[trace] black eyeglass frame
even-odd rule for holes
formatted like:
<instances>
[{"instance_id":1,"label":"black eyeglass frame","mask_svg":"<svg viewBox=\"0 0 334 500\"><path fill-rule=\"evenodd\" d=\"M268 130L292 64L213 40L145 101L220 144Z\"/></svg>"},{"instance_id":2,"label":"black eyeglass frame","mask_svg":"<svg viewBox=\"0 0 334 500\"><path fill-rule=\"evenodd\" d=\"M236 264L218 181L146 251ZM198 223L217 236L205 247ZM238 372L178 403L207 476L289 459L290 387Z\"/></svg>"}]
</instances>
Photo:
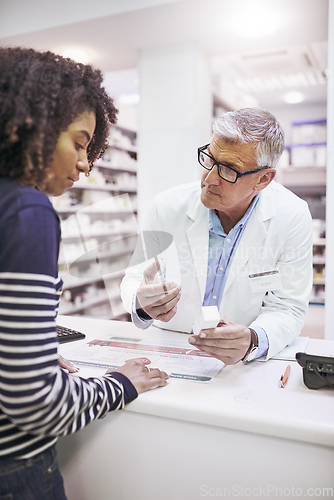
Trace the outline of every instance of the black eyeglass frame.
<instances>
[{"instance_id":1,"label":"black eyeglass frame","mask_svg":"<svg viewBox=\"0 0 334 500\"><path fill-rule=\"evenodd\" d=\"M267 166L259 168L244 172L239 172L233 168L223 163L220 163L216 161L213 157L203 151L211 144L209 143L206 145L198 148L198 161L201 166L210 172L216 164L219 177L226 181L227 182L232 183L236 183L239 177L241 177L259 172L262 170L271 168ZM236 177L234 181L229 180L224 178L221 174L221 167L224 167L232 171L236 174ZM211 168L209 168L203 165L200 160L200 155L201 153L205 155L213 161L213 164Z\"/></svg>"}]
</instances>

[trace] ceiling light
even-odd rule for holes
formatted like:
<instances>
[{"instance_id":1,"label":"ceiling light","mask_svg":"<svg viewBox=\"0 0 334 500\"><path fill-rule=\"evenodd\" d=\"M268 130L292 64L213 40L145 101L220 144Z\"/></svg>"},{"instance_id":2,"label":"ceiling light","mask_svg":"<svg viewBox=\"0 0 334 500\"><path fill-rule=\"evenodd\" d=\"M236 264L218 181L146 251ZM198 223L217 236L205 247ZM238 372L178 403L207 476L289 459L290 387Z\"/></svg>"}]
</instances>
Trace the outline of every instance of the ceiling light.
<instances>
[{"instance_id":1,"label":"ceiling light","mask_svg":"<svg viewBox=\"0 0 334 500\"><path fill-rule=\"evenodd\" d=\"M87 64L89 60L89 58L88 54L84 51L80 49L67 49L62 52L63 57L69 58L75 61L83 64Z\"/></svg>"},{"instance_id":2,"label":"ceiling light","mask_svg":"<svg viewBox=\"0 0 334 500\"><path fill-rule=\"evenodd\" d=\"M295 91L294 92L290 92L286 94L283 98L284 101L289 104L294 104L302 102L304 100L304 96L302 93Z\"/></svg>"}]
</instances>

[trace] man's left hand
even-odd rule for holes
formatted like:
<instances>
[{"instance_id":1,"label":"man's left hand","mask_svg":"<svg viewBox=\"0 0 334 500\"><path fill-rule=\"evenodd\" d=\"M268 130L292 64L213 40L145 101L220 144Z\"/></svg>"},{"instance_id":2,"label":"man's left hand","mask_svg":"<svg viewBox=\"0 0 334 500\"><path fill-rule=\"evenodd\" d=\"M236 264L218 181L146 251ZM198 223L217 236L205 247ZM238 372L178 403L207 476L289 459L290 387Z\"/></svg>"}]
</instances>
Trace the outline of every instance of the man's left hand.
<instances>
[{"instance_id":1,"label":"man's left hand","mask_svg":"<svg viewBox=\"0 0 334 500\"><path fill-rule=\"evenodd\" d=\"M240 361L245 355L250 346L251 338L251 333L248 327L234 323L224 316L216 328L202 330L198 335L192 335L188 338L189 343L208 354L222 361L227 365L233 365Z\"/></svg>"}]
</instances>

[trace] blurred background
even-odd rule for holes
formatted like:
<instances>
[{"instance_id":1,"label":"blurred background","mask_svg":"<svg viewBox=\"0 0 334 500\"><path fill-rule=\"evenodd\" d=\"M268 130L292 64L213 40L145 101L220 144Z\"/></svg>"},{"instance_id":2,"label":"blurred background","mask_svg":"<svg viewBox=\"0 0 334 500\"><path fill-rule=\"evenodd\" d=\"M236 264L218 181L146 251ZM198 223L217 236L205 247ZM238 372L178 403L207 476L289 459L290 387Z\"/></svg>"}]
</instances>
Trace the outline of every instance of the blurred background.
<instances>
[{"instance_id":1,"label":"blurred background","mask_svg":"<svg viewBox=\"0 0 334 500\"><path fill-rule=\"evenodd\" d=\"M154 194L173 185L198 179L201 173L196 158L197 147L210 142L213 119L224 111L245 107L257 106L270 110L282 122L286 135L286 148L278 169L277 180L308 201L314 222L314 283L309 314L303 335L334 338L333 329L324 325L333 323L332 312L325 310L325 303L333 302L334 294L334 269L328 255L333 246L334 209L328 196L333 190L332 174L328 167L332 161L333 140L328 140L333 110L329 68L333 61L333 24L330 20L330 2L326 0L107 0L59 0L55 3L38 0L0 0L0 44L27 46L42 50L50 50L100 68L104 74L105 84L119 111L118 125L110 130L110 147L89 178L54 203L63 220L63 241L60 263L63 273L67 274L62 313L128 319L119 300L119 283L133 244L131 237ZM84 278L73 277L68 271L69 265L87 249L102 248L109 265L108 276L96 277L88 259L84 266ZM75 229L79 211L85 228L84 245Z\"/></svg>"}]
</instances>

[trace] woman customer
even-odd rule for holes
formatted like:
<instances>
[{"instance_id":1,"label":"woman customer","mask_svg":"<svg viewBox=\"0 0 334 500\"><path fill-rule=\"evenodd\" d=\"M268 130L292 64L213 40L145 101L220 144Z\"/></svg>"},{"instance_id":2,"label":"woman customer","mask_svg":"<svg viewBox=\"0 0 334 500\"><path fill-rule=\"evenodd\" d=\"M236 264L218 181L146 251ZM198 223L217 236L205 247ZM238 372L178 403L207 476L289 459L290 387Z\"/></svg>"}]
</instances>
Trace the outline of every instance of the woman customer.
<instances>
[{"instance_id":1,"label":"woman customer","mask_svg":"<svg viewBox=\"0 0 334 500\"><path fill-rule=\"evenodd\" d=\"M109 123L116 123L117 110L102 86L102 74L88 65L82 65L49 52L41 53L31 49L13 48L0 48L0 498L48 500L66 498L55 452L56 437L75 432L94 420L103 417L110 411L122 408L144 391L167 383L167 374L155 368L150 371L139 361L130 361L117 370L109 371L102 377L86 379L65 372L58 363L56 326L56 315L62 283L57 266L60 237L60 221L47 196L59 196L76 182L81 174L87 174L106 148Z\"/></svg>"}]
</instances>

